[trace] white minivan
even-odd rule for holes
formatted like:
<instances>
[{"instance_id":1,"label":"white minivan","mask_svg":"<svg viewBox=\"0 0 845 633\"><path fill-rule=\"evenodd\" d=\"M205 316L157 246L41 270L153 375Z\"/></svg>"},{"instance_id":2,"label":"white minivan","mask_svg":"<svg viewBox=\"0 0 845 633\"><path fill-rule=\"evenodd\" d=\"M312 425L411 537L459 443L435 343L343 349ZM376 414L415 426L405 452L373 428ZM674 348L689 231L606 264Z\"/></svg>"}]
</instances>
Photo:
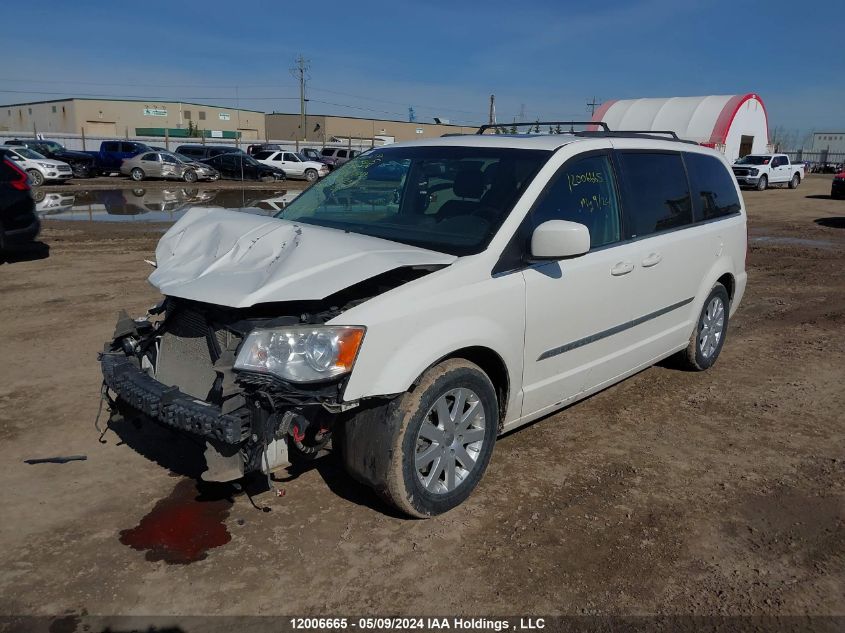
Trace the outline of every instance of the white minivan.
<instances>
[{"instance_id":1,"label":"white minivan","mask_svg":"<svg viewBox=\"0 0 845 633\"><path fill-rule=\"evenodd\" d=\"M397 144L373 150L326 176L272 218L214 209L190 209L160 240L150 281L165 297L142 319L121 318L100 359L111 410L156 422L205 441L206 480L226 481L323 455L328 441L350 474L410 516L425 517L448 511L466 499L482 478L498 436L593 394L675 353L688 369L705 370L715 363L746 285L746 215L738 186L723 155L702 146L655 135L598 130L556 135L467 135Z\"/></svg>"}]
</instances>

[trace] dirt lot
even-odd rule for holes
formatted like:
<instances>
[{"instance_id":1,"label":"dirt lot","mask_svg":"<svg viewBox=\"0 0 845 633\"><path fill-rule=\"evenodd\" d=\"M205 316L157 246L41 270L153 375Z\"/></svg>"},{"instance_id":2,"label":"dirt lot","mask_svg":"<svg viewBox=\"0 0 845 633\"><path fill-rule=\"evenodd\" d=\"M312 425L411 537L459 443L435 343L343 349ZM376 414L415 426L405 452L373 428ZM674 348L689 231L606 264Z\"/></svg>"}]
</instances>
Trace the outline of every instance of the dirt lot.
<instances>
[{"instance_id":1,"label":"dirt lot","mask_svg":"<svg viewBox=\"0 0 845 633\"><path fill-rule=\"evenodd\" d=\"M279 486L286 496L263 494L254 500L272 511L255 510L246 495L203 489L177 473L191 470L168 453L143 457L129 446L150 447L128 423L99 443L94 426L100 381L96 353L111 334L118 309L141 314L158 296L145 280L157 235L154 227L47 222L42 237L50 246L50 258L0 265L0 473L0 613L9 614L529 614L845 614L845 369L845 202L828 199L830 177L811 177L797 190L746 191L752 237L748 291L715 369L698 375L662 365L499 440L488 474L467 504L439 518L418 522L397 517L369 493L349 482L331 458ZM179 547L179 524L203 524L207 553ZM143 549L157 519L170 526L173 548ZM62 464L25 465L26 458L84 453L89 460ZM159 444L187 455L191 450L162 430Z\"/></svg>"}]
</instances>

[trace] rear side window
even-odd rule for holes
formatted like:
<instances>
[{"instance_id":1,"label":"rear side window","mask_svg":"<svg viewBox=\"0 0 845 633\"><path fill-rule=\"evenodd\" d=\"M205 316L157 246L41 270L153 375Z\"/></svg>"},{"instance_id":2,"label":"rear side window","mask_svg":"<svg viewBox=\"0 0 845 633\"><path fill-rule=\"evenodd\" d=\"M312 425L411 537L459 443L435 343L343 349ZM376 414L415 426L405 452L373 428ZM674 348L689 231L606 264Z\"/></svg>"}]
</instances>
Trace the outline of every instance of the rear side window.
<instances>
[{"instance_id":1,"label":"rear side window","mask_svg":"<svg viewBox=\"0 0 845 633\"><path fill-rule=\"evenodd\" d=\"M680 154L667 153L621 152L619 158L624 185L623 194L626 229L629 238L641 237L666 230L682 227L692 223L692 204L686 174Z\"/></svg>"},{"instance_id":2,"label":"rear side window","mask_svg":"<svg viewBox=\"0 0 845 633\"><path fill-rule=\"evenodd\" d=\"M590 247L595 248L619 241L621 233L619 208L611 162L606 155L597 155L575 160L565 164L557 173L551 185L544 193L532 212L532 222L535 228L544 222L551 220L566 220L586 225L590 232Z\"/></svg>"},{"instance_id":3,"label":"rear side window","mask_svg":"<svg viewBox=\"0 0 845 633\"><path fill-rule=\"evenodd\" d=\"M333 149L327 148L326 148L321 151L322 156L332 157L333 153Z\"/></svg>"},{"instance_id":4,"label":"rear side window","mask_svg":"<svg viewBox=\"0 0 845 633\"><path fill-rule=\"evenodd\" d=\"M347 156L347 150L338 150L337 153L337 157L342 158L346 158Z\"/></svg>"},{"instance_id":5,"label":"rear side window","mask_svg":"<svg viewBox=\"0 0 845 633\"><path fill-rule=\"evenodd\" d=\"M738 213L741 207L740 202L733 179L721 161L714 157L695 153L684 153L684 160L686 164L693 196L693 207L695 221L702 221Z\"/></svg>"}]
</instances>

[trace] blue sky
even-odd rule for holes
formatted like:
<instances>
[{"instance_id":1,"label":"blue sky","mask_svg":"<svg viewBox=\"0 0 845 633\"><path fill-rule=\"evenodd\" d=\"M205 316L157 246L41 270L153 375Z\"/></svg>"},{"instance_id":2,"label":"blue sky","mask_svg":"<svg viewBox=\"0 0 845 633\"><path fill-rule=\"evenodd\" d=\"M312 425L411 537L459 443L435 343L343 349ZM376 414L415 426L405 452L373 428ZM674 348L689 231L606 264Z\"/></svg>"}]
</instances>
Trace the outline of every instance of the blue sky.
<instances>
[{"instance_id":1,"label":"blue sky","mask_svg":"<svg viewBox=\"0 0 845 633\"><path fill-rule=\"evenodd\" d=\"M51 3L3 3L5 52L0 67L0 104L85 95L172 99L236 105L266 111L298 112L298 86L289 71L299 53L310 61L309 112L405 119L411 105L422 122L440 116L459 123L485 121L489 94L496 93L498 121L510 121L524 110L527 120L585 117L587 100L757 92L766 101L771 125L798 131L845 129L845 50L841 1L747 0L741 2L665 0L582 2L446 2L360 1L236 2L231 0L115 2L77 0Z\"/></svg>"}]
</instances>

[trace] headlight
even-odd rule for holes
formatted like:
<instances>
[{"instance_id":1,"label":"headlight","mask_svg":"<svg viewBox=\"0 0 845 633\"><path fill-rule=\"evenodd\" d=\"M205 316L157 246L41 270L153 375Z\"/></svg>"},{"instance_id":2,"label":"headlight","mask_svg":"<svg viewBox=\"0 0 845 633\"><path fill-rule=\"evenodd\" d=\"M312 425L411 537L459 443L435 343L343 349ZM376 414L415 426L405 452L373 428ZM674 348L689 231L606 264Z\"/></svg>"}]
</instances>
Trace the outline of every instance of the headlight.
<instances>
[{"instance_id":1,"label":"headlight","mask_svg":"<svg viewBox=\"0 0 845 633\"><path fill-rule=\"evenodd\" d=\"M40 162L38 164L43 167L49 169L55 169L56 167L48 163L44 163Z\"/></svg>"},{"instance_id":2,"label":"headlight","mask_svg":"<svg viewBox=\"0 0 845 633\"><path fill-rule=\"evenodd\" d=\"M758 175L759 171L758 169L753 169L753 168L748 171L749 175L754 176Z\"/></svg>"},{"instance_id":3,"label":"headlight","mask_svg":"<svg viewBox=\"0 0 845 633\"><path fill-rule=\"evenodd\" d=\"M325 380L350 372L365 334L365 327L292 326L291 327L255 330L249 334L242 346L234 365L234 369L272 374L284 380L295 382L313 382Z\"/></svg>"}]
</instances>

